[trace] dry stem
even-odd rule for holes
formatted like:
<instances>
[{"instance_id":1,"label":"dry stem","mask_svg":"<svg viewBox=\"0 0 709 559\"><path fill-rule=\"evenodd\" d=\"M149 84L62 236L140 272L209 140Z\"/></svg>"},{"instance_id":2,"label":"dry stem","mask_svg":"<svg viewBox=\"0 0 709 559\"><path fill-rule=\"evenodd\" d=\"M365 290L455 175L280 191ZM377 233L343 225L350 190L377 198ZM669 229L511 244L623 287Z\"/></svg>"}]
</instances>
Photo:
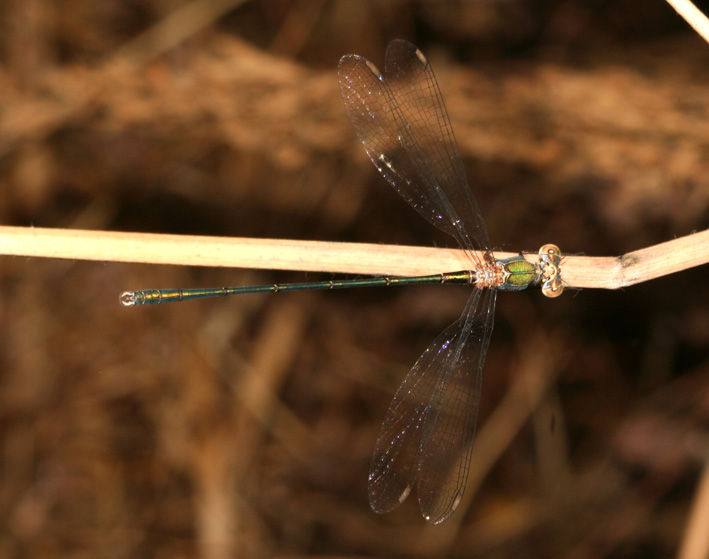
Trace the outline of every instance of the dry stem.
<instances>
[{"instance_id":1,"label":"dry stem","mask_svg":"<svg viewBox=\"0 0 709 559\"><path fill-rule=\"evenodd\" d=\"M469 269L469 261L462 250L389 245L265 239L188 236L38 228L0 227L0 254L9 255L140 263L255 268L357 274L411 276ZM561 273L565 287L618 289L700 265L709 263L709 230L700 232L616 257L563 256ZM497 258L514 257L513 253L495 252ZM530 261L536 260L536 249L527 256Z\"/></svg>"},{"instance_id":2,"label":"dry stem","mask_svg":"<svg viewBox=\"0 0 709 559\"><path fill-rule=\"evenodd\" d=\"M703 13L689 0L667 0L670 5L690 24L699 35L703 37L705 41L709 42L709 21Z\"/></svg>"}]
</instances>

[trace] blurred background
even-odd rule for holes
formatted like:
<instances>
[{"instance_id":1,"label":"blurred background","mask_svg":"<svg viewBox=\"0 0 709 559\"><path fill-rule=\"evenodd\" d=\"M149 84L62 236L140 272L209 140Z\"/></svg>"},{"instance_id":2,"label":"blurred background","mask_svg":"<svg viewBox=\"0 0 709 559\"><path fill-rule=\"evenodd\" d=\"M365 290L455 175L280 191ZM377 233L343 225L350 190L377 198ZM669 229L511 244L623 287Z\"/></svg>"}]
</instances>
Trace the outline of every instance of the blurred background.
<instances>
[{"instance_id":1,"label":"blurred background","mask_svg":"<svg viewBox=\"0 0 709 559\"><path fill-rule=\"evenodd\" d=\"M470 288L440 286L247 296L149 308L122 308L117 295L128 289L214 286L331 279L325 274L118 264L106 263L3 257L0 269L0 557L28 558L435 557L669 557L681 547L709 448L709 316L706 268L693 269L620 291L576 291L550 301L537 291L501 294L484 376L478 435L465 502L441 527L426 526L413 496L395 512L380 517L369 509L366 486L370 458L382 419L396 388L422 351L462 310ZM613 256L706 229L709 223L709 48L664 1L510 0L425 1L329 0L231 1L220 0L4 0L0 5L0 223L8 225L188 234L456 246L408 207L378 174L355 138L340 98L335 67L341 54L358 53L382 67L386 44L399 36L417 44L433 63L473 188L496 248L533 251L550 241L568 253Z\"/></svg>"}]
</instances>

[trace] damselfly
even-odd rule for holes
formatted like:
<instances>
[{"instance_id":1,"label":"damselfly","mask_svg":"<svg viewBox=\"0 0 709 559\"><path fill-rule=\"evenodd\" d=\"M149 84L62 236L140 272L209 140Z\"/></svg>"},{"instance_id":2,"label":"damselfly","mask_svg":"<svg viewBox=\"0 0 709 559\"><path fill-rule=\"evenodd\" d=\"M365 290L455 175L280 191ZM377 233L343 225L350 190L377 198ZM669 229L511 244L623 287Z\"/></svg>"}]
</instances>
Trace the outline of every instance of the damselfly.
<instances>
[{"instance_id":1,"label":"damselfly","mask_svg":"<svg viewBox=\"0 0 709 559\"><path fill-rule=\"evenodd\" d=\"M537 263L520 256L497 260L491 249L486 226L466 180L463 163L433 70L424 55L411 43L395 39L387 48L383 75L373 63L357 55L346 55L339 61L339 82L346 109L361 143L378 171L414 209L436 227L451 235L470 259L470 270L416 277L394 277L256 286L197 289L148 290L122 293L121 301L125 306L154 304L200 298L249 293L433 283L466 283L474 287L461 317L439 335L424 352L399 387L383 421L371 463L368 488L371 508L380 514L397 508L416 485L421 512L426 520L436 525L450 517L461 502L468 475L477 421L483 367L492 331L497 290L515 291L539 284L544 294L552 297L561 294L560 251L554 244L541 247Z\"/></svg>"}]
</instances>

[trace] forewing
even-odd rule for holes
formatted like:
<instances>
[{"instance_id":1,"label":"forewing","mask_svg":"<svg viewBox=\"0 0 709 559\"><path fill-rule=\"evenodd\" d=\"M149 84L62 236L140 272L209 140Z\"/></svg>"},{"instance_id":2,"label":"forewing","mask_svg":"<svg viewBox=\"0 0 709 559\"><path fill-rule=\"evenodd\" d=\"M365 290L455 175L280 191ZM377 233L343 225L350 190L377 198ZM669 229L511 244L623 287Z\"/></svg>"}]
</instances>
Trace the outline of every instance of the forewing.
<instances>
[{"instance_id":1,"label":"forewing","mask_svg":"<svg viewBox=\"0 0 709 559\"><path fill-rule=\"evenodd\" d=\"M455 510L461 501L467 481L475 436L481 388L482 371L493 326L496 290L485 290L481 305L477 309L477 299L471 302L459 322L460 330L452 340L453 344L447 359L448 370L444 382L439 382L430 402L431 409L439 409L437 417L426 422L425 429L421 436L421 450L417 480L417 493L422 514L427 521L437 524L447 519Z\"/></svg>"},{"instance_id":2,"label":"forewing","mask_svg":"<svg viewBox=\"0 0 709 559\"><path fill-rule=\"evenodd\" d=\"M340 61L338 75L344 103L357 135L373 163L382 175L409 204L432 224L455 237L459 244L466 249L487 250L488 244L484 224L474 219L460 217L469 214L469 207L460 215L446 191L457 194L457 188L441 188L442 183L462 181L460 188L468 189L461 161L453 137L438 140L453 147L447 154L458 159L448 169L438 160L431 162L427 160L427 153L436 155L440 153L434 148L424 149L416 138L418 128L414 130L398 107L396 97L388 85L388 81L370 61L356 55L346 55ZM431 122L441 111L447 120L445 108L436 109L428 106L429 114L413 115L413 109L419 106L424 110L428 104L411 101L408 105L409 115L415 118L417 123ZM422 131L426 141L433 141L437 126L431 123L432 129ZM427 63L428 71L411 76L416 79L429 78L436 82ZM484 233L483 240L475 242L472 238L479 232ZM475 233L470 233L465 229L468 225L475 229ZM429 94L429 101L434 100Z\"/></svg>"},{"instance_id":3,"label":"forewing","mask_svg":"<svg viewBox=\"0 0 709 559\"><path fill-rule=\"evenodd\" d=\"M385 61L385 81L393 95L398 120L406 123L402 142L413 156L417 167L428 167L428 173L433 179L433 190L441 203L457 221L451 224L463 238L461 246L484 251L489 250L489 239L484 221L467 182L462 159L442 96L431 65L423 54L415 45L403 40L394 40L388 45ZM426 200L430 200L430 193L426 192Z\"/></svg>"},{"instance_id":4,"label":"forewing","mask_svg":"<svg viewBox=\"0 0 709 559\"><path fill-rule=\"evenodd\" d=\"M421 356L399 387L387 412L376 444L369 475L369 496L372 509L380 513L388 512L396 508L406 499L420 474L422 455L430 444L424 444L435 430L435 425L440 414L449 415L448 410L439 408L441 404L450 404L439 396L446 393L446 386L449 381L449 370L457 369L461 355L468 355L460 350L465 344L465 335L472 330L466 327L480 299L481 291L475 288L462 316L439 335ZM474 417L478 413L476 408L468 410Z\"/></svg>"}]
</instances>

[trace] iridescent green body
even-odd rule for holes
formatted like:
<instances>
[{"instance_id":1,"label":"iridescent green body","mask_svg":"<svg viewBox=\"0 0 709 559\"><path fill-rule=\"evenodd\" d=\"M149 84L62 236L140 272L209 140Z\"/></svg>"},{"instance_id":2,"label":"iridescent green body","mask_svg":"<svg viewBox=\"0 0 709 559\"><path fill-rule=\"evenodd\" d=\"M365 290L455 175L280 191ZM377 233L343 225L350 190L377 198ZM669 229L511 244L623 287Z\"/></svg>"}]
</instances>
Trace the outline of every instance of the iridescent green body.
<instances>
[{"instance_id":1,"label":"iridescent green body","mask_svg":"<svg viewBox=\"0 0 709 559\"><path fill-rule=\"evenodd\" d=\"M530 262L522 256L517 256L485 263L480 267L472 270L412 277L382 277L347 280L334 280L318 282L278 284L256 286L183 289L146 290L122 293L120 302L126 306L159 304L203 298L257 293L322 289L338 289L358 287L379 287L421 284L473 284L478 288L498 289L506 291L520 291L532 285L540 285L545 296L554 297L561 293L562 287L559 271L560 253L558 248L553 245L546 245L539 250L540 258L538 262Z\"/></svg>"},{"instance_id":2,"label":"iridescent green body","mask_svg":"<svg viewBox=\"0 0 709 559\"><path fill-rule=\"evenodd\" d=\"M280 292L325 289L339 289L361 287L381 287L423 284L461 283L466 284L475 283L475 272L462 271L459 272L410 277L382 277L347 280L334 280L318 282L275 284L255 286L193 289L179 289L145 290L133 292L126 292L121 295L121 303L125 306L160 304L172 302L203 298L268 292L273 293Z\"/></svg>"},{"instance_id":3,"label":"iridescent green body","mask_svg":"<svg viewBox=\"0 0 709 559\"><path fill-rule=\"evenodd\" d=\"M502 266L503 274L503 282L496 287L501 290L512 291L516 291L525 289L532 284L537 283L540 275L538 265L529 262L522 257L513 257L496 261L496 265Z\"/></svg>"}]
</instances>

